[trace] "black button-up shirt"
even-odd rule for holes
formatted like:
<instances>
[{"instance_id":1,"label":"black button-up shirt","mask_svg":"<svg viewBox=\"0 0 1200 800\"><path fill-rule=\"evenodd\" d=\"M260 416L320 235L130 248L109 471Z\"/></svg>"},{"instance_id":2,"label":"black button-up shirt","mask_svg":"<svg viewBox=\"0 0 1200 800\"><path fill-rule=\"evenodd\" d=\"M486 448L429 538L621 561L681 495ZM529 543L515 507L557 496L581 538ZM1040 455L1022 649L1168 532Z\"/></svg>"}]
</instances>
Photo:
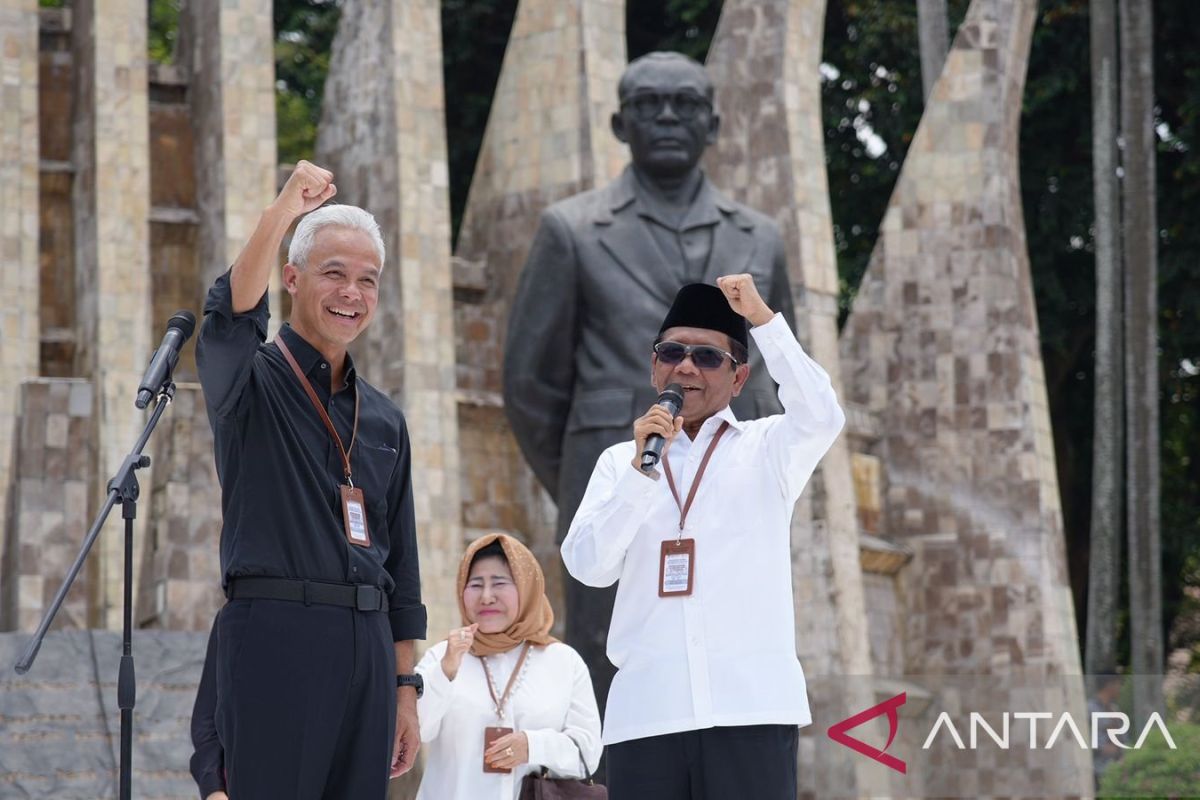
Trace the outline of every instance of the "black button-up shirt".
<instances>
[{"instance_id":1,"label":"black button-up shirt","mask_svg":"<svg viewBox=\"0 0 1200 800\"><path fill-rule=\"evenodd\" d=\"M346 447L350 446L357 392L360 406L357 436L350 455L353 483L363 490L371 547L350 545L345 534L339 486L345 481L339 451L299 381L275 344L265 342L269 315L265 296L252 311L235 315L228 272L209 289L196 353L198 367L214 437L216 467L222 490L223 525L220 550L223 581L242 576L267 576L380 586L387 593L390 624L395 641L425 638L427 613L421 602L411 475L411 454L405 419L392 401L357 375L348 355L343 386L331 393L330 366L320 353L287 325L279 331L317 393Z\"/></svg>"}]
</instances>

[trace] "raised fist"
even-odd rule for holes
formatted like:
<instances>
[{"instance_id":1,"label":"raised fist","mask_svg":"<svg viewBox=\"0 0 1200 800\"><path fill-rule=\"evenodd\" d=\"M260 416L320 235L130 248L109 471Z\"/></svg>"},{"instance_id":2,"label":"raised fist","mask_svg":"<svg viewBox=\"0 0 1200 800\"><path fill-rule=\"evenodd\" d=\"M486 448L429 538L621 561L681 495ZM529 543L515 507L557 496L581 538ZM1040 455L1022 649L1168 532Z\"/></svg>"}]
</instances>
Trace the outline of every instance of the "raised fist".
<instances>
[{"instance_id":1,"label":"raised fist","mask_svg":"<svg viewBox=\"0 0 1200 800\"><path fill-rule=\"evenodd\" d=\"M307 161L300 160L273 204L279 210L293 219L313 211L336 194L337 189L333 182L333 173Z\"/></svg>"}]
</instances>

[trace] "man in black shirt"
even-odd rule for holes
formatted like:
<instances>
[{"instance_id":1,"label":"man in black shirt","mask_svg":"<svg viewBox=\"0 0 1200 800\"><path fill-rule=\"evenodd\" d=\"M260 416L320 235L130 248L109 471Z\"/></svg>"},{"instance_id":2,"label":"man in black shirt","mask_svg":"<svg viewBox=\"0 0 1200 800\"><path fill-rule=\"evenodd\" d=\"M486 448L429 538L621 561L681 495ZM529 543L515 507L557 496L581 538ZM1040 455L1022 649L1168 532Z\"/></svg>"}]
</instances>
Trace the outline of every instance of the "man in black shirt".
<instances>
[{"instance_id":1,"label":"man in black shirt","mask_svg":"<svg viewBox=\"0 0 1200 800\"><path fill-rule=\"evenodd\" d=\"M425 636L426 614L420 596L408 436L403 416L389 398L358 376L346 348L370 323L377 301L385 249L373 216L353 206L321 206L336 193L332 173L301 160L275 201L265 210L237 262L209 290L196 356L215 442L216 465L222 488L221 567L228 602L217 620L216 723L230 795L240 798L385 798L388 780L411 768L420 742L415 703L421 686L413 673L414 640ZM299 217L284 270L284 284L292 299L291 319L268 344L266 289L284 234Z\"/></svg>"}]
</instances>

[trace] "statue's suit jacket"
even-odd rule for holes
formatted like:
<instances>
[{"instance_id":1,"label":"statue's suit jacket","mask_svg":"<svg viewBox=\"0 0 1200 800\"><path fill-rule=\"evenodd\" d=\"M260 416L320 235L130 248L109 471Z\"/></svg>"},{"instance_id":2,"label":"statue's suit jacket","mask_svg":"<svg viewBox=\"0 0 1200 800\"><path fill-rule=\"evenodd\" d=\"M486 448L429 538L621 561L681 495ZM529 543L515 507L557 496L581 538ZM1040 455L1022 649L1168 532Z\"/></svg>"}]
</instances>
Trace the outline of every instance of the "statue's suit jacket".
<instances>
[{"instance_id":1,"label":"statue's suit jacket","mask_svg":"<svg viewBox=\"0 0 1200 800\"><path fill-rule=\"evenodd\" d=\"M657 398L651 382L652 344L677 291L686 282L685 265L665 258L639 214L639 187L630 167L616 180L605 187L576 195L549 206L543 213L514 300L506 340L503 379L506 412L517 441L534 472L558 504L558 539L564 538L600 454L612 444L632 439L632 424ZM782 313L794 330L794 317L783 242L775 221L722 195L706 177L688 215L688 222L716 222L704 282L714 284L718 276L750 272L769 307ZM752 349L750 380L732 405L739 418L754 418L780 412L775 388L758 353Z\"/></svg>"}]
</instances>

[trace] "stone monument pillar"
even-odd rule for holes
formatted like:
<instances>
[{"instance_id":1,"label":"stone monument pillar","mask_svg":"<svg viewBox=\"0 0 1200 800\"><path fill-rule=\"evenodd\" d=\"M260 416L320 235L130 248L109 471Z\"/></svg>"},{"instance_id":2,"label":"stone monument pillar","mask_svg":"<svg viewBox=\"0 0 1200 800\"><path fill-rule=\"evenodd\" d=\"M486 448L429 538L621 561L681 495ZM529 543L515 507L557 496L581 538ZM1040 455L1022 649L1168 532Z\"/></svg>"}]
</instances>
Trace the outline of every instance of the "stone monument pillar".
<instances>
[{"instance_id":1,"label":"stone monument pillar","mask_svg":"<svg viewBox=\"0 0 1200 800\"><path fill-rule=\"evenodd\" d=\"M46 612L75 558L92 518L90 501L97 478L89 453L96 426L93 414L93 385L86 380L33 378L11 388L19 409L11 427L15 437L11 447L15 458L6 503L10 511L3 556L0 560L0 630L33 631ZM89 600L84 586L76 585L54 620L54 629L89 627ZM91 585L82 574L76 583Z\"/></svg>"},{"instance_id":2,"label":"stone monument pillar","mask_svg":"<svg viewBox=\"0 0 1200 800\"><path fill-rule=\"evenodd\" d=\"M1035 0L973 0L930 99L894 191L841 342L848 398L867 407L881 419L878 448L886 483L882 528L911 548L905 657L908 674L930 676L936 689L960 676L993 676L997 695L1015 688L1045 687L1038 707L1066 707L1083 719L1083 690L1058 677L1081 674L1076 625L1067 574L1059 494L1019 186L1018 151L1022 95L1037 5ZM1058 765L1048 794L1087 795L1091 788L1086 752L1075 763Z\"/></svg>"},{"instance_id":3,"label":"stone monument pillar","mask_svg":"<svg viewBox=\"0 0 1200 800\"><path fill-rule=\"evenodd\" d=\"M343 7L324 95L324 106L317 142L317 163L333 171L339 192L335 201L356 204L372 212L380 222L387 251L376 321L353 353L366 379L390 395L405 413L412 447L413 481L424 600L429 610L429 644L458 622L455 580L461 547L458 428L455 404L450 229L439 6L435 0L392 0L378 3L348 3Z\"/></svg>"},{"instance_id":4,"label":"stone monument pillar","mask_svg":"<svg viewBox=\"0 0 1200 800\"><path fill-rule=\"evenodd\" d=\"M39 254L38 197L39 193L38 94L38 13L36 0L0 0L0 153L4 154L0 161L0 226L0 294L6 299L0 310L0 372L9 377L7 386L0 393L0 554L7 524L8 507L4 497L12 476L13 433L16 427L21 378L38 374L39 357Z\"/></svg>"},{"instance_id":5,"label":"stone monument pillar","mask_svg":"<svg viewBox=\"0 0 1200 800\"><path fill-rule=\"evenodd\" d=\"M500 394L504 343L510 304L542 210L555 201L607 183L619 174L626 160L624 149L609 130L609 118L617 109L616 86L625 64L625 7L621 0L522 0L518 7L476 167L456 249L456 338L462 455L463 517L469 532L480 533L497 528L520 537L534 552L546 572L547 590L562 623L564 608L560 559L555 541L553 504L526 465L504 419Z\"/></svg>"},{"instance_id":6,"label":"stone monument pillar","mask_svg":"<svg viewBox=\"0 0 1200 800\"><path fill-rule=\"evenodd\" d=\"M152 351L149 285L149 192L146 3L133 0L78 0L73 9L73 49L76 54L75 178L73 201L76 226L76 294L78 298L76 374L90 377L95 384L94 415L99 422L95 443L96 475L112 476L142 429L144 415L133 408L136 387ZM98 579L92 584L93 626L120 627L123 550L122 535L102 535L88 569ZM92 499L98 503L105 495L98 481ZM150 475L143 470L138 474L143 487L150 486ZM143 525L148 509L140 510Z\"/></svg>"},{"instance_id":7,"label":"stone monument pillar","mask_svg":"<svg viewBox=\"0 0 1200 800\"><path fill-rule=\"evenodd\" d=\"M254 228L261 211L276 195L276 136L272 7L269 0L224 0L218 3L192 1L184 4L180 37L181 47L176 59L189 77L189 97L195 141L195 175L200 223L199 252L202 292L232 264Z\"/></svg>"},{"instance_id":8,"label":"stone monument pillar","mask_svg":"<svg viewBox=\"0 0 1200 800\"><path fill-rule=\"evenodd\" d=\"M825 161L819 77L826 0L726 0L706 63L717 90L716 104L722 115L722 131L706 162L712 178L736 199L774 216L786 243L799 340L813 358L827 370L841 399L846 402L838 346L838 280ZM857 516L849 450L845 434L829 448L797 506L792 529L797 652L813 686L841 687L835 691L813 691L814 730L820 735L821 721L841 719L857 709L842 675L869 676L872 671L860 557ZM849 775L816 775L833 765L815 762L806 740L802 753L802 785L817 793L850 780Z\"/></svg>"},{"instance_id":9,"label":"stone monument pillar","mask_svg":"<svg viewBox=\"0 0 1200 800\"><path fill-rule=\"evenodd\" d=\"M197 268L165 254L157 255L154 267L185 271L196 296L176 299L201 317L201 302L214 278L232 264L254 227L261 211L275 197L276 149L273 41L270 4L259 0L217 3L191 2L184 5L176 61L180 73L186 77L188 102L178 110L187 115L192 138L164 136L190 150L178 154L192 162L180 172L194 176ZM212 438L200 388L195 384L181 384L168 417L163 420L154 441L155 476L148 506L153 515L142 555L136 618L138 626L206 631L223 600L219 562L220 492L212 459ZM278 325L278 288L270 290L274 325ZM190 343L177 371L192 365ZM160 150L153 164L161 169L165 156ZM152 144L161 146L164 130Z\"/></svg>"}]
</instances>

